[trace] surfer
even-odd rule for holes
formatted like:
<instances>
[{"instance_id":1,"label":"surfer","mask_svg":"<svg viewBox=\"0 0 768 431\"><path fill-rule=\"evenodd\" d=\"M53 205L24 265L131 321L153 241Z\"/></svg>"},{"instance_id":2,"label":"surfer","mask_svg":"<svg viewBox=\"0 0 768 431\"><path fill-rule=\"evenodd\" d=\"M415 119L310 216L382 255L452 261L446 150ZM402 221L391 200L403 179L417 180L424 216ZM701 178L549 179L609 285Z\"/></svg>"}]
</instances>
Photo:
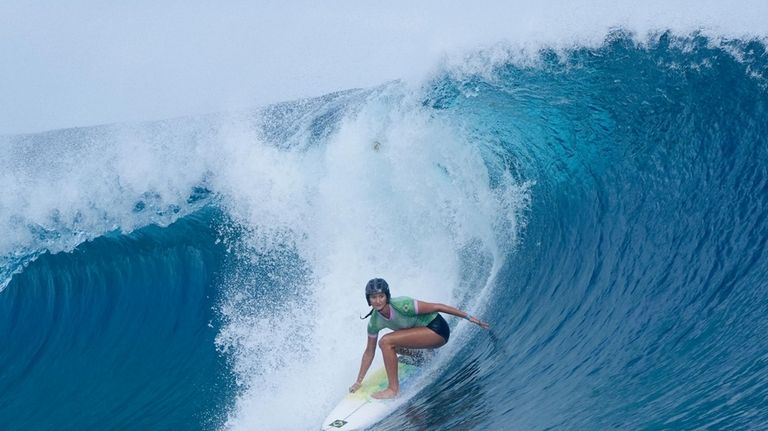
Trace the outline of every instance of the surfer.
<instances>
[{"instance_id":1,"label":"surfer","mask_svg":"<svg viewBox=\"0 0 768 431\"><path fill-rule=\"evenodd\" d=\"M458 309L444 304L423 302L409 297L400 297L392 298L387 282L379 277L369 281L365 288L366 301L373 308L364 318L371 317L367 327L368 335L367 345L363 355L357 381L348 389L353 393L359 388L374 358L379 331L385 327L394 331L385 335L377 342L382 352L388 380L388 388L371 396L377 399L387 399L397 397L399 390L397 352L406 349L431 349L440 347L447 343L451 332L446 321L439 313L446 313L469 320L485 329L490 325Z\"/></svg>"}]
</instances>

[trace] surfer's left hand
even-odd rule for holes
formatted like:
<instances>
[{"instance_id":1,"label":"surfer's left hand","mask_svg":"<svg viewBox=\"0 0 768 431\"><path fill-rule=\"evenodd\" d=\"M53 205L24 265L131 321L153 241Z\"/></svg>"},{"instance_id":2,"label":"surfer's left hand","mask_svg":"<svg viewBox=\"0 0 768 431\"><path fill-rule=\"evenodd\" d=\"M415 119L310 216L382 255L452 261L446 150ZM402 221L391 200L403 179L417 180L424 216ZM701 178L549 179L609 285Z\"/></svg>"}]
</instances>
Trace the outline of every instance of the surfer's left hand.
<instances>
[{"instance_id":1,"label":"surfer's left hand","mask_svg":"<svg viewBox=\"0 0 768 431\"><path fill-rule=\"evenodd\" d=\"M486 322L482 321L479 319L473 316L471 316L467 319L471 322L476 324L484 329L489 329L490 327L490 325Z\"/></svg>"},{"instance_id":2,"label":"surfer's left hand","mask_svg":"<svg viewBox=\"0 0 768 431\"><path fill-rule=\"evenodd\" d=\"M361 384L360 382L355 382L351 387L350 385L349 391L350 393L354 393L356 391L360 388Z\"/></svg>"}]
</instances>

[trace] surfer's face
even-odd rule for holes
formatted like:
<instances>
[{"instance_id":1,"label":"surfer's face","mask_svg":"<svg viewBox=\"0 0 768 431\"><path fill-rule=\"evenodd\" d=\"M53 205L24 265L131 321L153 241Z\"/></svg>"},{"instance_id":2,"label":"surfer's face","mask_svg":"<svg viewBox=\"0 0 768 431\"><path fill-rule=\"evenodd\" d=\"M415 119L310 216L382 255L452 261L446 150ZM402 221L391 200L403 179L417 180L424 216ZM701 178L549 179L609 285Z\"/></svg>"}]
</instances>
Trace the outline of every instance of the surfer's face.
<instances>
[{"instance_id":1,"label":"surfer's face","mask_svg":"<svg viewBox=\"0 0 768 431\"><path fill-rule=\"evenodd\" d=\"M369 295L369 299L373 308L377 310L381 310L386 304L386 294L382 293L374 293L376 294Z\"/></svg>"}]
</instances>

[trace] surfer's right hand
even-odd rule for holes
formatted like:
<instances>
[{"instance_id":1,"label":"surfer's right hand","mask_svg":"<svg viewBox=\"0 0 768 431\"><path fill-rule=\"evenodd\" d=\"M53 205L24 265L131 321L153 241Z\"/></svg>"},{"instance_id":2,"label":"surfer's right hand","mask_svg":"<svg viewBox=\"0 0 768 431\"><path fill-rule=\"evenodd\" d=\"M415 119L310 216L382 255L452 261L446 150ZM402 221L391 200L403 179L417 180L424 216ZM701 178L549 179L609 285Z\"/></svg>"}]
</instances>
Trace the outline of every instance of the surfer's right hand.
<instances>
[{"instance_id":1,"label":"surfer's right hand","mask_svg":"<svg viewBox=\"0 0 768 431\"><path fill-rule=\"evenodd\" d=\"M350 385L349 392L351 392L352 393L356 391L360 388L361 384L360 382L355 382L351 387Z\"/></svg>"}]
</instances>

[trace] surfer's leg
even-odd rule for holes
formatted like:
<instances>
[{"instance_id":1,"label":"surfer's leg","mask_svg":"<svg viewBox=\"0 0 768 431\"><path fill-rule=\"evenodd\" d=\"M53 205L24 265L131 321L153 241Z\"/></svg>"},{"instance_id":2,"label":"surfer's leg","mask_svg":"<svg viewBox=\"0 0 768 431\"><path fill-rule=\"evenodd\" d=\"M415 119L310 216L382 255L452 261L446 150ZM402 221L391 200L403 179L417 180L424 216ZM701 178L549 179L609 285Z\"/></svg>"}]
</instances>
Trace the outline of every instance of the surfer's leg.
<instances>
[{"instance_id":1,"label":"surfer's leg","mask_svg":"<svg viewBox=\"0 0 768 431\"><path fill-rule=\"evenodd\" d=\"M413 328L398 330L383 336L379 341L379 345L382 352L383 358L388 379L388 388L371 396L380 399L392 398L398 395L399 391L398 369L396 352L397 348L415 349L434 348L442 346L446 343L445 339L430 329L423 327Z\"/></svg>"}]
</instances>

